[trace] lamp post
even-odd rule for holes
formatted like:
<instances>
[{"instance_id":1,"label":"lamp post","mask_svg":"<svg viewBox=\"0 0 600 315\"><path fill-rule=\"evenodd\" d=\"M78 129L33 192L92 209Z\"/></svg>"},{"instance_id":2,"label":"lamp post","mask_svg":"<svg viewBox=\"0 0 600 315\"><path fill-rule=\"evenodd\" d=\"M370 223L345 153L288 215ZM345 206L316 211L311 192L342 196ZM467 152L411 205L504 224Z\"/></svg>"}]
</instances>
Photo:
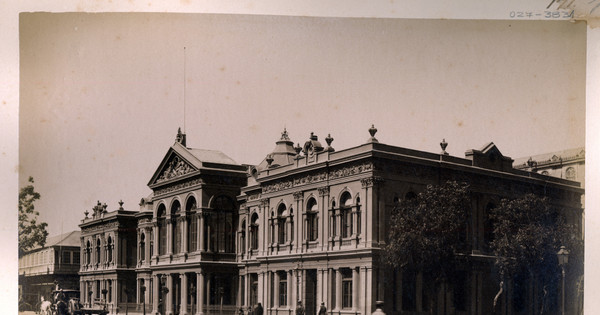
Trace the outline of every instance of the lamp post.
<instances>
[{"instance_id":1,"label":"lamp post","mask_svg":"<svg viewBox=\"0 0 600 315\"><path fill-rule=\"evenodd\" d=\"M125 288L124 293L125 291L126 298L125 309L125 313L126 315L128 314L128 310L129 298L134 292L131 288Z\"/></svg>"},{"instance_id":2,"label":"lamp post","mask_svg":"<svg viewBox=\"0 0 600 315\"><path fill-rule=\"evenodd\" d=\"M564 315L565 313L565 266L568 262L569 253L565 246L561 246L559 251L557 253L558 263L561 268L562 272L562 287L561 308L561 314Z\"/></svg>"}]
</instances>

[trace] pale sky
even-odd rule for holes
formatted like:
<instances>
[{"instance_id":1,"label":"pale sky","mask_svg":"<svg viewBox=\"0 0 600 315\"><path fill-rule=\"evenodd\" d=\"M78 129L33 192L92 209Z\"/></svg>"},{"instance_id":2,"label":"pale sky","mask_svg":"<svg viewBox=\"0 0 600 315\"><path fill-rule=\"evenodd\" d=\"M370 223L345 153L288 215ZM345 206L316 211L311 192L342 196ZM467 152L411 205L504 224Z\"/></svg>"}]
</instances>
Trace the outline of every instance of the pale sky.
<instances>
[{"instance_id":1,"label":"pale sky","mask_svg":"<svg viewBox=\"0 0 600 315\"><path fill-rule=\"evenodd\" d=\"M109 205L109 210L116 209L121 198L126 209L137 210L139 200L151 192L146 185L174 140L178 126L184 128L184 110L188 146L222 151L239 163L258 164L273 148L285 126L292 140L302 144L313 131L323 143L328 133L335 139L332 145L337 151L361 144L369 138L368 128L375 123L379 142L430 152L440 152L439 142L445 137L450 155L464 157L464 152L493 141L503 154L514 158L585 146L585 79L586 27L583 23L557 22L368 19L185 14L70 14L24 13L20 17L20 187L33 175L42 198L35 204L52 235L77 229L86 209L90 210L98 200ZM187 78L184 98L184 48L186 46L185 73Z\"/></svg>"}]
</instances>

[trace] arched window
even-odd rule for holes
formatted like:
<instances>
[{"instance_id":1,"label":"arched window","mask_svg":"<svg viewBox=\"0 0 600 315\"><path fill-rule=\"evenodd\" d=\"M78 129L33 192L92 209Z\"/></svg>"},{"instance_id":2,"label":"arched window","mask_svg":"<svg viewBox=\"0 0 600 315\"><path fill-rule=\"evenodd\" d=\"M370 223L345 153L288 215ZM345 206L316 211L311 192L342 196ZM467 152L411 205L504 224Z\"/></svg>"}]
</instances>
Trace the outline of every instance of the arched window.
<instances>
[{"instance_id":1,"label":"arched window","mask_svg":"<svg viewBox=\"0 0 600 315\"><path fill-rule=\"evenodd\" d=\"M187 242L189 252L195 252L197 249L198 227L198 221L196 216L189 216L197 208L196 199L192 196L187 200L186 207L186 211L190 219L188 219Z\"/></svg>"},{"instance_id":2,"label":"arched window","mask_svg":"<svg viewBox=\"0 0 600 315\"><path fill-rule=\"evenodd\" d=\"M286 218L288 215L286 208L284 204L281 204L278 209L277 216L277 222L278 230L277 243L282 244L286 243L286 228L285 221L286 223Z\"/></svg>"},{"instance_id":3,"label":"arched window","mask_svg":"<svg viewBox=\"0 0 600 315\"><path fill-rule=\"evenodd\" d=\"M157 213L158 235L158 255L166 255L167 239L166 215L166 208L164 204L161 204L158 209Z\"/></svg>"},{"instance_id":4,"label":"arched window","mask_svg":"<svg viewBox=\"0 0 600 315\"><path fill-rule=\"evenodd\" d=\"M140 261L144 261L145 259L145 234L143 233L141 233L140 236L139 253Z\"/></svg>"},{"instance_id":5,"label":"arched window","mask_svg":"<svg viewBox=\"0 0 600 315\"><path fill-rule=\"evenodd\" d=\"M310 198L307 203L307 217L306 215L307 221L307 241L316 241L318 238L318 208L316 200L314 198Z\"/></svg>"},{"instance_id":6,"label":"arched window","mask_svg":"<svg viewBox=\"0 0 600 315\"><path fill-rule=\"evenodd\" d=\"M342 237L344 238L351 237L353 229L352 214L352 199L350 193L345 192L340 199L341 226L342 232Z\"/></svg>"},{"instance_id":7,"label":"arched window","mask_svg":"<svg viewBox=\"0 0 600 315\"><path fill-rule=\"evenodd\" d=\"M254 250L258 249L258 238L259 230L258 232L259 225L259 221L258 214L254 213L252 216L251 220L250 233L250 246L252 250Z\"/></svg>"},{"instance_id":8,"label":"arched window","mask_svg":"<svg viewBox=\"0 0 600 315\"><path fill-rule=\"evenodd\" d=\"M107 246L106 244L107 253L107 257L106 259L107 263L111 263L113 258L113 248L112 239L110 235L107 240Z\"/></svg>"},{"instance_id":9,"label":"arched window","mask_svg":"<svg viewBox=\"0 0 600 315\"><path fill-rule=\"evenodd\" d=\"M96 244L96 263L97 265L100 264L101 250L101 242L99 238L98 237Z\"/></svg>"},{"instance_id":10,"label":"arched window","mask_svg":"<svg viewBox=\"0 0 600 315\"><path fill-rule=\"evenodd\" d=\"M90 265L91 263L91 252L92 250L90 241L88 239L86 246L85 255L85 263L86 265Z\"/></svg>"},{"instance_id":11,"label":"arched window","mask_svg":"<svg viewBox=\"0 0 600 315\"><path fill-rule=\"evenodd\" d=\"M571 167L568 167L566 170L566 179L571 180L576 180L576 173L575 168Z\"/></svg>"},{"instance_id":12,"label":"arched window","mask_svg":"<svg viewBox=\"0 0 600 315\"><path fill-rule=\"evenodd\" d=\"M175 200L171 207L171 218L172 244L173 254L181 253L182 237L182 228L180 220L181 212L181 206L178 200Z\"/></svg>"},{"instance_id":13,"label":"arched window","mask_svg":"<svg viewBox=\"0 0 600 315\"><path fill-rule=\"evenodd\" d=\"M211 225L210 228L210 237L211 249L219 252L234 253L235 248L234 247L235 232L233 228L233 222L234 204L231 199L225 196L220 196L213 199L212 206L213 214L210 220L208 220Z\"/></svg>"},{"instance_id":14,"label":"arched window","mask_svg":"<svg viewBox=\"0 0 600 315\"><path fill-rule=\"evenodd\" d=\"M290 243L294 241L294 212L293 208L290 208L288 217L289 217L289 239Z\"/></svg>"}]
</instances>

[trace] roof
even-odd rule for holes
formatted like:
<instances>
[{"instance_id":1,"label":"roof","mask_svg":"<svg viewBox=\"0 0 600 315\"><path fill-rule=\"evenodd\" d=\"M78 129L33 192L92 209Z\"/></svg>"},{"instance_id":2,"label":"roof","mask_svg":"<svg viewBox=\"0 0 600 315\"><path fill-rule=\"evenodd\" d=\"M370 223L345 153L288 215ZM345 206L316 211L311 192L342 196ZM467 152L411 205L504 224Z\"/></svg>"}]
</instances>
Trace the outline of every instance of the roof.
<instances>
[{"instance_id":1,"label":"roof","mask_svg":"<svg viewBox=\"0 0 600 315\"><path fill-rule=\"evenodd\" d=\"M527 162L530 158L534 161L539 162L551 162L561 160L564 162L567 161L581 158L584 159L585 157L585 147L577 147L579 148L568 149L560 151L553 152L530 156L518 158L514 159L514 163L515 167L523 166L527 166Z\"/></svg>"},{"instance_id":2,"label":"roof","mask_svg":"<svg viewBox=\"0 0 600 315\"><path fill-rule=\"evenodd\" d=\"M221 151L190 148L187 150L194 155L199 161L207 162L225 164L237 164L235 161Z\"/></svg>"},{"instance_id":3,"label":"roof","mask_svg":"<svg viewBox=\"0 0 600 315\"><path fill-rule=\"evenodd\" d=\"M81 231L79 230L69 232L51 237L48 237L44 247L61 246L75 246L79 247L81 243L80 242ZM33 250L36 249L41 248L39 245L31 249Z\"/></svg>"}]
</instances>

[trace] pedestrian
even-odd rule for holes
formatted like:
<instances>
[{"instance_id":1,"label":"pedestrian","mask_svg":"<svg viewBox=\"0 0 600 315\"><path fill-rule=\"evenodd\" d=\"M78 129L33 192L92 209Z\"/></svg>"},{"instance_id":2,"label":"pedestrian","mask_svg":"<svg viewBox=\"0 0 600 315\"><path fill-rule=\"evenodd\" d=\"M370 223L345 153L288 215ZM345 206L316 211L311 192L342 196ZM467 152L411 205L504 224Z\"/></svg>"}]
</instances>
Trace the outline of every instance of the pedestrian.
<instances>
[{"instance_id":1,"label":"pedestrian","mask_svg":"<svg viewBox=\"0 0 600 315\"><path fill-rule=\"evenodd\" d=\"M258 304L254 310L254 314L252 315L263 315L263 308L261 304L262 303L258 303Z\"/></svg>"},{"instance_id":2,"label":"pedestrian","mask_svg":"<svg viewBox=\"0 0 600 315\"><path fill-rule=\"evenodd\" d=\"M325 315L327 314L327 310L323 301L320 306L320 308L318 314L319 315Z\"/></svg>"},{"instance_id":3,"label":"pedestrian","mask_svg":"<svg viewBox=\"0 0 600 315\"><path fill-rule=\"evenodd\" d=\"M304 315L304 309L302 305L302 302L300 301L299 300L297 306L296 311L296 315Z\"/></svg>"}]
</instances>

